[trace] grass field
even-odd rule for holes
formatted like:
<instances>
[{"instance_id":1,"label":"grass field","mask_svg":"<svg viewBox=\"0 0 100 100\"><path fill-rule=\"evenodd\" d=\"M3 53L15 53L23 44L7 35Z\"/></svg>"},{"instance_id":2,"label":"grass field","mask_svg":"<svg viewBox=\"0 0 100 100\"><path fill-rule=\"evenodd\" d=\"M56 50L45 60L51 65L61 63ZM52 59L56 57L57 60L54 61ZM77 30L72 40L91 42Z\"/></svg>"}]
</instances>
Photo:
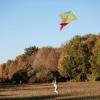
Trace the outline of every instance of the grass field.
<instances>
[{"instance_id":1,"label":"grass field","mask_svg":"<svg viewBox=\"0 0 100 100\"><path fill-rule=\"evenodd\" d=\"M62 83L58 83L58 88L59 94L55 94L54 91L53 85L51 83L39 84L30 84L26 85L28 84L16 85L0 85L0 100L6 100L4 99L9 100L100 100L100 82L66 82Z\"/></svg>"}]
</instances>

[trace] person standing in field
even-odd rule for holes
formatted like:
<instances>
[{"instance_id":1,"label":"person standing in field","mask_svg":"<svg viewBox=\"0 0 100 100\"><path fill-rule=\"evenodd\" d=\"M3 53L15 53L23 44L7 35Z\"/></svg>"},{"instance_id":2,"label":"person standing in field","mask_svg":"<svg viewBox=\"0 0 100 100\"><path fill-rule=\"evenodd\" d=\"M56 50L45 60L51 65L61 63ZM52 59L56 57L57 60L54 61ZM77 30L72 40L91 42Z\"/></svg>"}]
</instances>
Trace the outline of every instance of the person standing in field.
<instances>
[{"instance_id":1,"label":"person standing in field","mask_svg":"<svg viewBox=\"0 0 100 100\"><path fill-rule=\"evenodd\" d=\"M58 88L56 80L56 77L53 82L52 82L54 87L54 91L57 95L58 93Z\"/></svg>"}]
</instances>

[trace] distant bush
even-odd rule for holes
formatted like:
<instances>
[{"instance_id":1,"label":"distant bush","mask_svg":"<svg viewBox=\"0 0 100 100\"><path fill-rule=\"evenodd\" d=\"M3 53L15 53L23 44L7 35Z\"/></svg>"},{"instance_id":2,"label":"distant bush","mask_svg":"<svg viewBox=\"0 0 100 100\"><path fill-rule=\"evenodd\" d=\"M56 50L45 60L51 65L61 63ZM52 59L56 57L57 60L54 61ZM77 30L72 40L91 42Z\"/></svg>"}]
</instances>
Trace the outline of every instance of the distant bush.
<instances>
[{"instance_id":1,"label":"distant bush","mask_svg":"<svg viewBox=\"0 0 100 100\"><path fill-rule=\"evenodd\" d=\"M11 80L13 82L18 83L22 82L20 83L26 83L28 80L27 72L22 70L21 70L17 72L13 75L13 76Z\"/></svg>"},{"instance_id":2,"label":"distant bush","mask_svg":"<svg viewBox=\"0 0 100 100\"><path fill-rule=\"evenodd\" d=\"M35 81L40 82L49 82L53 79L53 75L50 70L46 69L42 70L36 73L36 76L37 80Z\"/></svg>"}]
</instances>

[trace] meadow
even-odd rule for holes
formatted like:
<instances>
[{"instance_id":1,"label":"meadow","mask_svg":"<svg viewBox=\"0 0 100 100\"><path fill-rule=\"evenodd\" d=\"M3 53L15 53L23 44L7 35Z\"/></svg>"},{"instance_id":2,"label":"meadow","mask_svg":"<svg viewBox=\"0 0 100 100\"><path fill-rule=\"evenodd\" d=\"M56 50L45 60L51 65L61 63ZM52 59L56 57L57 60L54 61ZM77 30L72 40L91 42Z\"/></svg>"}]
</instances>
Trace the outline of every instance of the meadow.
<instances>
[{"instance_id":1,"label":"meadow","mask_svg":"<svg viewBox=\"0 0 100 100\"><path fill-rule=\"evenodd\" d=\"M54 93L54 88L52 84L51 83L47 83L39 84L40 83L34 84L27 84L11 85L12 84L6 85L0 85L0 100L6 100L4 99L9 100L100 100L100 82L65 82L63 83L58 83L58 88L59 94Z\"/></svg>"}]
</instances>

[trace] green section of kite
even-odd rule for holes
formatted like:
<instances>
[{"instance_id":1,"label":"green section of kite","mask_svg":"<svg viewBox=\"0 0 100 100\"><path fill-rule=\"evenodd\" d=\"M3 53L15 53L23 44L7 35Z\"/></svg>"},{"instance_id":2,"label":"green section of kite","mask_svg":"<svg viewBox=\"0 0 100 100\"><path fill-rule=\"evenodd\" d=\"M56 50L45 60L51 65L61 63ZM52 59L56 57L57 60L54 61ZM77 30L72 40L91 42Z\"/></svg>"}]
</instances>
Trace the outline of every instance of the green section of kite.
<instances>
[{"instance_id":1,"label":"green section of kite","mask_svg":"<svg viewBox=\"0 0 100 100\"><path fill-rule=\"evenodd\" d=\"M69 12L66 12L62 14L61 15L61 19L64 20L76 20L77 18L76 14L72 11L67 11Z\"/></svg>"}]
</instances>

